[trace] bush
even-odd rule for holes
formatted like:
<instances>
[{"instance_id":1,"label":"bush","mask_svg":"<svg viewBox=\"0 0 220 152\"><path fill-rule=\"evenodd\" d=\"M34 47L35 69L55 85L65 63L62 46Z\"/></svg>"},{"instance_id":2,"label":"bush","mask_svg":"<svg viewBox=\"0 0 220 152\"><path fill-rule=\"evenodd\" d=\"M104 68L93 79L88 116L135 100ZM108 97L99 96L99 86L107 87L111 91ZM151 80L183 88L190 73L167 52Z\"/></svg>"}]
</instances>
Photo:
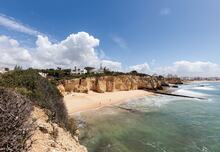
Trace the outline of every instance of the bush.
<instances>
[{"instance_id":1,"label":"bush","mask_svg":"<svg viewBox=\"0 0 220 152\"><path fill-rule=\"evenodd\" d=\"M75 134L77 129L78 129L76 124L75 119L71 118L69 118L67 125L67 129L73 136Z\"/></svg>"},{"instance_id":2,"label":"bush","mask_svg":"<svg viewBox=\"0 0 220 152\"><path fill-rule=\"evenodd\" d=\"M13 71L1 75L0 80L0 86L13 89L29 98L34 103L42 108L45 108L51 111L49 117L57 122L61 125L67 125L68 117L66 108L63 101L63 97L60 93L56 86L51 83L45 78L41 77L36 70L31 69L27 70L23 70Z\"/></svg>"},{"instance_id":3,"label":"bush","mask_svg":"<svg viewBox=\"0 0 220 152\"><path fill-rule=\"evenodd\" d=\"M30 115L32 108L31 101L22 96L10 90L6 89L0 88L0 151L3 152L14 152L27 151L29 147L26 145L26 141L30 136L30 131L31 125L27 123L27 120Z\"/></svg>"}]
</instances>

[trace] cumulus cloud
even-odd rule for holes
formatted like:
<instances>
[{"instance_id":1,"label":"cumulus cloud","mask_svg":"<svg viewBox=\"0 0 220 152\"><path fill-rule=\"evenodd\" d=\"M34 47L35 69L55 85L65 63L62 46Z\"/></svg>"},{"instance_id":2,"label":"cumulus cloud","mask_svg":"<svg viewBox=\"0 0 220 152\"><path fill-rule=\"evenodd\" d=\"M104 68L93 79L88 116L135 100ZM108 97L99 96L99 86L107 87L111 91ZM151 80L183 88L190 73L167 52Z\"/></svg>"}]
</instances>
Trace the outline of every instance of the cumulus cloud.
<instances>
[{"instance_id":1,"label":"cumulus cloud","mask_svg":"<svg viewBox=\"0 0 220 152\"><path fill-rule=\"evenodd\" d=\"M42 33L21 23L12 18L7 16L3 14L0 14L0 25L12 30L19 32L20 32L31 35L35 36L39 35L43 35Z\"/></svg>"},{"instance_id":2,"label":"cumulus cloud","mask_svg":"<svg viewBox=\"0 0 220 152\"><path fill-rule=\"evenodd\" d=\"M41 62L45 63L46 67L50 66L52 67L57 66L61 66L67 67L76 65L77 66L84 65L93 66L99 64L100 61L97 54L96 55L95 49L99 44L99 40L97 39L85 32L80 32L76 34L72 34L62 41L54 44L49 41L48 37L38 36L38 38L36 42L36 54L37 62L40 62L34 64L41 65Z\"/></svg>"},{"instance_id":3,"label":"cumulus cloud","mask_svg":"<svg viewBox=\"0 0 220 152\"><path fill-rule=\"evenodd\" d=\"M140 64L132 66L129 67L129 70L135 70L142 73L153 74L155 73L158 74L162 75L173 74L180 76L189 76L193 77L200 76L207 77L220 76L220 69L219 65L211 62L207 62L197 61L193 62L182 60L184 61L177 61L172 64L173 65L168 66L154 67L154 68L149 65L148 63Z\"/></svg>"},{"instance_id":4,"label":"cumulus cloud","mask_svg":"<svg viewBox=\"0 0 220 152\"><path fill-rule=\"evenodd\" d=\"M120 62L113 61L109 60L102 60L101 62L102 66L106 67L114 71L121 71L122 70L122 66Z\"/></svg>"},{"instance_id":5,"label":"cumulus cloud","mask_svg":"<svg viewBox=\"0 0 220 152\"><path fill-rule=\"evenodd\" d=\"M0 65L3 66L13 66L17 64L23 65L23 66L30 63L32 61L32 57L28 50L20 46L20 45L17 41L6 36L0 36Z\"/></svg>"},{"instance_id":6,"label":"cumulus cloud","mask_svg":"<svg viewBox=\"0 0 220 152\"><path fill-rule=\"evenodd\" d=\"M148 73L148 74L152 73L152 71L148 63L144 63L142 64L134 65L129 67L130 70L136 70L137 72L144 73Z\"/></svg>"},{"instance_id":7,"label":"cumulus cloud","mask_svg":"<svg viewBox=\"0 0 220 152\"><path fill-rule=\"evenodd\" d=\"M99 46L99 40L85 32L80 32L76 34L72 34L62 41L56 43L52 43L46 36L38 35L36 42L36 47L27 49L20 46L19 42L15 40L5 36L0 36L0 62L1 66L7 66L11 67L17 64L26 67L49 68L55 68L58 66L64 68L71 68L75 66L83 67L86 66L93 66L98 67L101 63L108 68L116 70L117 69L121 69L121 63L108 60L104 60L100 58L98 53L96 52L95 48Z\"/></svg>"},{"instance_id":8,"label":"cumulus cloud","mask_svg":"<svg viewBox=\"0 0 220 152\"><path fill-rule=\"evenodd\" d=\"M122 63L114 61L101 57L103 53L97 52L95 48L99 46L99 39L92 36L85 32L80 32L78 33L69 35L68 37L61 41L56 43L52 43L47 36L38 35L36 42L36 47L30 48L26 48L21 46L17 40L8 37L0 34L0 67L7 67L11 68L16 65L20 65L24 67L50 68L62 67L63 68L72 68L75 66L83 67L86 66L90 66L99 67L101 64L112 70L119 71L123 70ZM165 66L153 68L147 62L142 64L135 65L128 67L129 71L133 70L137 70L138 72L151 74L155 73L160 74L176 74L180 76L220 76L220 68L217 64L210 62L194 61L196 62L184 61L176 61L170 66Z\"/></svg>"},{"instance_id":9,"label":"cumulus cloud","mask_svg":"<svg viewBox=\"0 0 220 152\"><path fill-rule=\"evenodd\" d=\"M214 63L210 62L194 61L196 62L184 61L185 60L181 61L174 62L172 66L162 67L156 69L157 73L164 74L169 74L167 73L176 74L180 76L203 76L207 77L214 76L220 76L220 69L219 65L218 65Z\"/></svg>"}]
</instances>

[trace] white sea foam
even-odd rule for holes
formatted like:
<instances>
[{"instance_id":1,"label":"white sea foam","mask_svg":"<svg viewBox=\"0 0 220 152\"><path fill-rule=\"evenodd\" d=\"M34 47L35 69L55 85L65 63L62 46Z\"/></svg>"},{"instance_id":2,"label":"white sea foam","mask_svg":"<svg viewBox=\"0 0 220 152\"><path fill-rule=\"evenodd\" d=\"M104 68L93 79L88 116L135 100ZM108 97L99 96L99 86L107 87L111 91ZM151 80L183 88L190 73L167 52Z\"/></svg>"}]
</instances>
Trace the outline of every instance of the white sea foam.
<instances>
[{"instance_id":1,"label":"white sea foam","mask_svg":"<svg viewBox=\"0 0 220 152\"><path fill-rule=\"evenodd\" d=\"M172 93L174 94L183 95L195 97L205 97L209 95L202 93L200 93L198 92L185 89L178 89L180 90L176 90L176 91Z\"/></svg>"},{"instance_id":2,"label":"white sea foam","mask_svg":"<svg viewBox=\"0 0 220 152\"><path fill-rule=\"evenodd\" d=\"M153 98L149 100L150 99L144 99L148 102L144 102L147 104L152 107L161 107L161 106L166 104L170 102L171 101L173 101L171 100L175 98L170 97L172 98L164 96L159 96L154 98Z\"/></svg>"},{"instance_id":3,"label":"white sea foam","mask_svg":"<svg viewBox=\"0 0 220 152\"><path fill-rule=\"evenodd\" d=\"M207 91L217 90L213 87L209 87L205 86L203 87L195 87L192 89L199 90L209 90Z\"/></svg>"},{"instance_id":4,"label":"white sea foam","mask_svg":"<svg viewBox=\"0 0 220 152\"><path fill-rule=\"evenodd\" d=\"M167 104L173 100L175 100L177 99L173 97L163 96L158 96L152 97L152 96L150 97L145 97L134 101L134 100L130 102L128 102L125 104L123 104L123 107L128 107L126 108L134 109L142 111L150 111L156 108L159 108L166 104Z\"/></svg>"}]
</instances>

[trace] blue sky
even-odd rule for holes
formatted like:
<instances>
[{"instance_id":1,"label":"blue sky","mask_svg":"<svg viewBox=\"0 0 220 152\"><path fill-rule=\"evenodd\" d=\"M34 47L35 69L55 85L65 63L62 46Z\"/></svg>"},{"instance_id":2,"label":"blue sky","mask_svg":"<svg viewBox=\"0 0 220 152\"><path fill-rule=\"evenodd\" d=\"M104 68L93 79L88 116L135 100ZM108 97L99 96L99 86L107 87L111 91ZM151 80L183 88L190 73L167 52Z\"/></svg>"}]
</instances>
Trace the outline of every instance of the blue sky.
<instances>
[{"instance_id":1,"label":"blue sky","mask_svg":"<svg viewBox=\"0 0 220 152\"><path fill-rule=\"evenodd\" d=\"M192 66L198 63L197 68L200 68L200 62L213 64L215 68L220 64L219 58L220 54L219 47L220 49L220 1L216 0L186 0L182 1L172 0L84 0L40 0L36 1L24 0L1 0L0 5L0 12L2 16L37 32L32 34L22 31L0 24L0 35L4 35L11 39L17 40L22 47L29 50L33 53L38 33L47 36L51 43L58 43L63 40L72 33L77 33L83 31L99 40L99 44L95 45L95 49L98 53L99 58L106 60L120 62L123 69L128 69L136 66L141 66L145 68L147 72L151 71L155 72L159 69L171 68L177 63L184 61L188 63Z\"/></svg>"}]
</instances>

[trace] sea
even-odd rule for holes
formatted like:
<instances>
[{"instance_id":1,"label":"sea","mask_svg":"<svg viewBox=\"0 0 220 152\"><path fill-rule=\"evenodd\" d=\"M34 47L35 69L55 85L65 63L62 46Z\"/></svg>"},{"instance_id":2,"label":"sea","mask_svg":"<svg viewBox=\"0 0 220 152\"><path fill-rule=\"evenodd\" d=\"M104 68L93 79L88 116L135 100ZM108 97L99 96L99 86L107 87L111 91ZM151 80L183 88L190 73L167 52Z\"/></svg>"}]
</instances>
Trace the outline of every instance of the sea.
<instances>
[{"instance_id":1,"label":"sea","mask_svg":"<svg viewBox=\"0 0 220 152\"><path fill-rule=\"evenodd\" d=\"M98 110L94 110L80 113L75 116L79 125L80 135L80 143L86 146L89 152L220 152L220 82L194 82L196 83L185 84L172 91L176 94L192 96L205 99L192 99L180 97L176 97L161 95L146 96L146 97L133 100L129 100L119 105L106 107Z\"/></svg>"}]
</instances>

